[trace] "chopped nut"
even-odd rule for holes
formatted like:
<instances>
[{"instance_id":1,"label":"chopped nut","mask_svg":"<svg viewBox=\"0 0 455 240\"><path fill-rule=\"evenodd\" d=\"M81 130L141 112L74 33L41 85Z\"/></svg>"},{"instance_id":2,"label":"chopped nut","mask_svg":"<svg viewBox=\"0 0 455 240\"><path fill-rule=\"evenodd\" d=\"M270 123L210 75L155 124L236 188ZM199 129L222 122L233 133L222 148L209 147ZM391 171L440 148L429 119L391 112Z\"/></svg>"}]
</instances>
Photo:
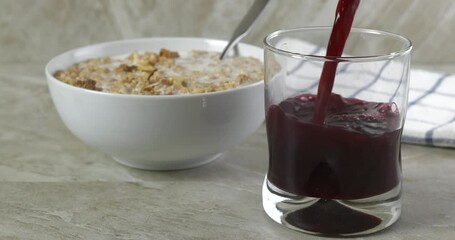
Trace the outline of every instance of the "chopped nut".
<instances>
[{"instance_id":1,"label":"chopped nut","mask_svg":"<svg viewBox=\"0 0 455 240\"><path fill-rule=\"evenodd\" d=\"M96 81L89 79L85 80L78 80L75 82L75 86L87 89L92 90L100 91L102 89L97 88L96 85Z\"/></svg>"},{"instance_id":2,"label":"chopped nut","mask_svg":"<svg viewBox=\"0 0 455 240\"><path fill-rule=\"evenodd\" d=\"M167 49L163 48L160 51L159 55L160 57L171 58L175 58L179 57L179 56L178 52L171 51Z\"/></svg>"},{"instance_id":3,"label":"chopped nut","mask_svg":"<svg viewBox=\"0 0 455 240\"><path fill-rule=\"evenodd\" d=\"M168 86L173 85L173 81L172 80L168 78L163 78L165 79L161 79L160 82L160 83Z\"/></svg>"},{"instance_id":4,"label":"chopped nut","mask_svg":"<svg viewBox=\"0 0 455 240\"><path fill-rule=\"evenodd\" d=\"M126 64L122 64L118 66L115 70L116 73L123 72L131 72L137 69L137 66L131 65L133 66L129 66Z\"/></svg>"}]
</instances>

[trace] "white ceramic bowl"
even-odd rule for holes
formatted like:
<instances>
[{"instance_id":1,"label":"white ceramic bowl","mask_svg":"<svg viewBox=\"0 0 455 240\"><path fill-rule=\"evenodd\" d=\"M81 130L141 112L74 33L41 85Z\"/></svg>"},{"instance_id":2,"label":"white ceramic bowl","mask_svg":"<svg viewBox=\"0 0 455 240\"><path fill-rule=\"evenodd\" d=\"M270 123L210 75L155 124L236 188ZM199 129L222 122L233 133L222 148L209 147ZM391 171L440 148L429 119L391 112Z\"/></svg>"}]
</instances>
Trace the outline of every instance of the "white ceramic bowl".
<instances>
[{"instance_id":1,"label":"white ceramic bowl","mask_svg":"<svg viewBox=\"0 0 455 240\"><path fill-rule=\"evenodd\" d=\"M158 170L169 170L189 168L201 165L217 158L223 152L240 143L260 126L264 118L263 81L234 89L219 92L187 95L157 96L126 95L97 92L75 87L55 79L53 73L89 58L120 55L138 51L150 50L157 51L163 47L174 51L185 52L193 49L219 51L226 45L226 41L192 38L150 38L127 40L97 44L69 51L54 58L47 64L45 72L53 102L62 120L72 133L85 143L99 150L109 154L120 163L136 168ZM240 43L240 56L252 56L262 60L263 56L262 48Z\"/></svg>"}]
</instances>

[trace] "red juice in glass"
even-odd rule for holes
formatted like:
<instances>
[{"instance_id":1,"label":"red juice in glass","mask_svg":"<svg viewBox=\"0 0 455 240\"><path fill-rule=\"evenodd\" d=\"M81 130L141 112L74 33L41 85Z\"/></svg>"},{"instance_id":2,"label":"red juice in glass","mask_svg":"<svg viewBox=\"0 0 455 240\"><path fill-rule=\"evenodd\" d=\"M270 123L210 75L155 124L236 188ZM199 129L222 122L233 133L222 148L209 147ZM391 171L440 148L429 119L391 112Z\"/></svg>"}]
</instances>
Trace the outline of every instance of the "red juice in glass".
<instances>
[{"instance_id":1,"label":"red juice in glass","mask_svg":"<svg viewBox=\"0 0 455 240\"><path fill-rule=\"evenodd\" d=\"M333 30L329 28L305 28L279 31L271 34L265 39L265 69L266 123L269 153L269 166L263 189L263 205L266 212L273 220L295 230L313 234L335 236L352 236L372 233L388 227L397 220L401 212L401 164L400 143L407 101L411 44L406 38L390 33L364 29L350 29L359 0L340 0ZM327 48L322 54L316 50Z\"/></svg>"},{"instance_id":2,"label":"red juice in glass","mask_svg":"<svg viewBox=\"0 0 455 240\"><path fill-rule=\"evenodd\" d=\"M400 142L401 130L399 126L400 114L394 104L367 102L357 99L344 98L332 93L327 110L324 124L315 124L311 121L315 110L316 95L301 95L287 99L276 105L271 105L267 111L266 121L269 149L269 163L268 180L277 187L285 191L296 195L330 199L359 199L366 198L384 193L399 185L400 173Z\"/></svg>"}]
</instances>

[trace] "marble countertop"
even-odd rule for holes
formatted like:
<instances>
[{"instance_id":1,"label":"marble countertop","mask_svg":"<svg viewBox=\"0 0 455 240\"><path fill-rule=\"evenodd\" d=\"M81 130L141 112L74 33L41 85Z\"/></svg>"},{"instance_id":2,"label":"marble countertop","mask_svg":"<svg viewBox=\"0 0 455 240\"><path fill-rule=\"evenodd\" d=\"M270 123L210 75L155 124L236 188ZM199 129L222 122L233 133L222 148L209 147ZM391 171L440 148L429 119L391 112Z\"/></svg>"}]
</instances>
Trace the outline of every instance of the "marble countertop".
<instances>
[{"instance_id":1,"label":"marble countertop","mask_svg":"<svg viewBox=\"0 0 455 240\"><path fill-rule=\"evenodd\" d=\"M262 209L261 198L261 187L267 167L267 148L264 126L242 144L225 153L221 159L201 167L188 170L168 172L155 172L132 169L118 164L108 156L86 146L72 135L61 122L53 106L44 77L42 63L26 63L22 64L0 64L0 239L225 239L320 239L293 231L279 225L269 219ZM455 150L411 145L404 145L402 150L404 182L402 218L388 229L367 238L371 239L452 239L455 233Z\"/></svg>"}]
</instances>

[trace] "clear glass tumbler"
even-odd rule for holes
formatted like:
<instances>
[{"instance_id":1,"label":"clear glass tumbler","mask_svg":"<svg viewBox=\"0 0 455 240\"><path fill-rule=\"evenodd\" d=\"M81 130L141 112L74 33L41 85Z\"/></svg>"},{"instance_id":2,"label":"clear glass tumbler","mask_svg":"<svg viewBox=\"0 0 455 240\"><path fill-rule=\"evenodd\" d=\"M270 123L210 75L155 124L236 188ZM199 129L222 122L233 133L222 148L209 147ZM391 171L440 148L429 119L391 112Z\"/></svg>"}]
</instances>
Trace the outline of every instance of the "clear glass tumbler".
<instances>
[{"instance_id":1,"label":"clear glass tumbler","mask_svg":"<svg viewBox=\"0 0 455 240\"><path fill-rule=\"evenodd\" d=\"M399 218L401 211L401 135L406 112L409 81L411 42L402 36L380 31L364 29L352 29L341 57L325 56L327 43L331 33L331 28L318 27L276 31L265 38L265 78L266 120L269 155L269 167L263 187L263 208L274 221L296 230L312 234L335 236L350 236L368 234L388 227ZM321 74L325 64L336 68L332 91L330 95L330 82L323 83L329 94L323 97L320 85Z\"/></svg>"}]
</instances>

